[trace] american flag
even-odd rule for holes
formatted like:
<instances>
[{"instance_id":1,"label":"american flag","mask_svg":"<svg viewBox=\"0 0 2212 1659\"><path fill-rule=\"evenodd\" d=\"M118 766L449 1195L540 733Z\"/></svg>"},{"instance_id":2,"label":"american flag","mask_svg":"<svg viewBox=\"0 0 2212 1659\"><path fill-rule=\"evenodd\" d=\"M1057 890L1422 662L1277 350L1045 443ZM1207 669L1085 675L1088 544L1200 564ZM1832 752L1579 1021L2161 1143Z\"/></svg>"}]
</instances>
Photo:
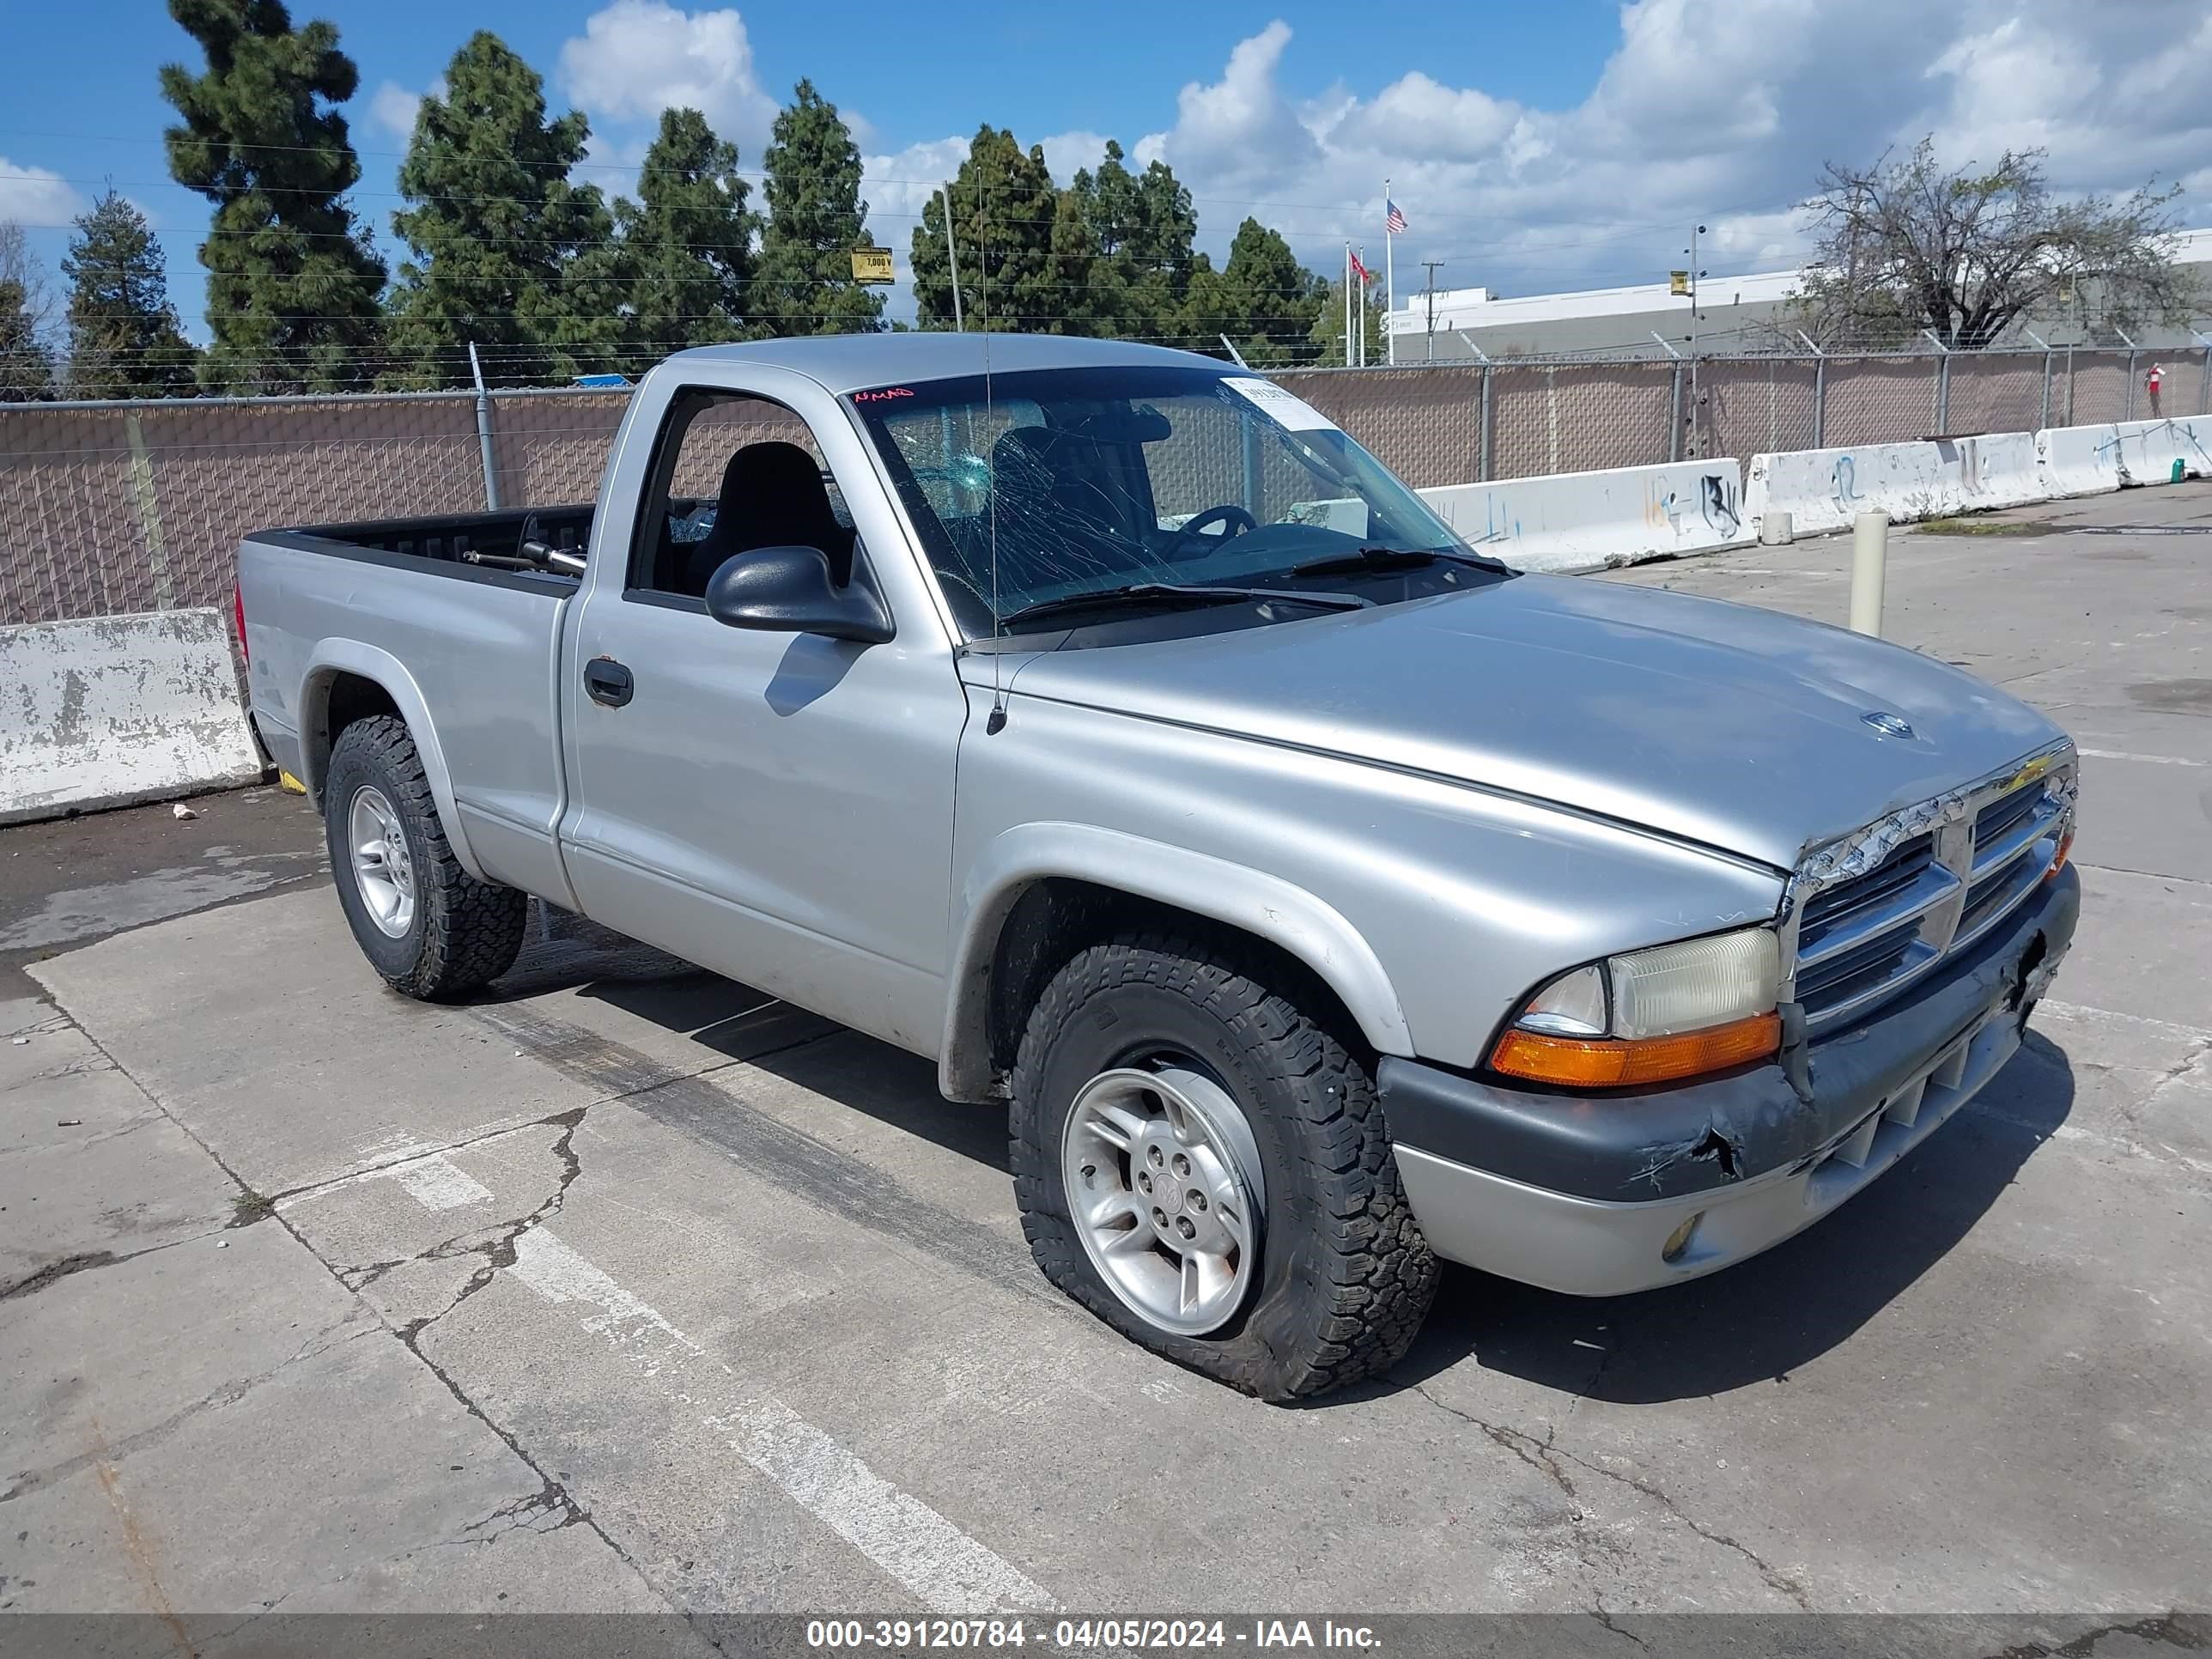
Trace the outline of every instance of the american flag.
<instances>
[{"instance_id":1,"label":"american flag","mask_svg":"<svg viewBox=\"0 0 2212 1659\"><path fill-rule=\"evenodd\" d=\"M1386 198L1386 233L1390 234L1405 234L1407 228L1406 220L1401 211L1395 202Z\"/></svg>"}]
</instances>

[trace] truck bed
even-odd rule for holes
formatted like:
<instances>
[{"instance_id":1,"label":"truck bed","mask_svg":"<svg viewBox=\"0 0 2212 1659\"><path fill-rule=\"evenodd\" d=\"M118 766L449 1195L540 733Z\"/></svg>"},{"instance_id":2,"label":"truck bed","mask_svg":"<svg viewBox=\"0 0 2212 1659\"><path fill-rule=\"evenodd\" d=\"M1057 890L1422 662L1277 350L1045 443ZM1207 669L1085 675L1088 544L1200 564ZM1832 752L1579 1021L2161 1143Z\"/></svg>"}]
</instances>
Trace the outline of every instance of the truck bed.
<instances>
[{"instance_id":1,"label":"truck bed","mask_svg":"<svg viewBox=\"0 0 2212 1659\"><path fill-rule=\"evenodd\" d=\"M534 568L519 550L526 539L580 557L587 548L595 508L590 503L466 514L276 529L254 532L248 539L264 546L353 558L385 555L393 561L467 568L568 583L574 576Z\"/></svg>"}]
</instances>

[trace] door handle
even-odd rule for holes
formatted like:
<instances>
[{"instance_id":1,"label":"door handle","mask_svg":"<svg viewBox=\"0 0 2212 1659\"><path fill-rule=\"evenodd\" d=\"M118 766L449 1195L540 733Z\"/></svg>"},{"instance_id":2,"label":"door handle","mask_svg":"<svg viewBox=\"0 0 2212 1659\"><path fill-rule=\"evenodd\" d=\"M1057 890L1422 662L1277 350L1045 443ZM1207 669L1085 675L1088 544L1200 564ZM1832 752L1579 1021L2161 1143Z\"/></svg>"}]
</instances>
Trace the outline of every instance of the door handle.
<instances>
[{"instance_id":1,"label":"door handle","mask_svg":"<svg viewBox=\"0 0 2212 1659\"><path fill-rule=\"evenodd\" d=\"M591 659L586 665L583 676L587 693L593 701L609 707L620 707L630 702L634 690L633 677L629 668L610 657Z\"/></svg>"}]
</instances>

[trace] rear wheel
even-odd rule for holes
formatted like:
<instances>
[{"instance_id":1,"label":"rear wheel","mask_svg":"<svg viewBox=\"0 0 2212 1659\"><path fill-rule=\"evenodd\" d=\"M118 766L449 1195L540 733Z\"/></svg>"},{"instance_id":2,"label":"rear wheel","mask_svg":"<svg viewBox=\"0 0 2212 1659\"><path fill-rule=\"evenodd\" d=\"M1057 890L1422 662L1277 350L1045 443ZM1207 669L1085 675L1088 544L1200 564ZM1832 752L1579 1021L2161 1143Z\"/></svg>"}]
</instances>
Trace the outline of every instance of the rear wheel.
<instances>
[{"instance_id":1,"label":"rear wheel","mask_svg":"<svg viewBox=\"0 0 2212 1659\"><path fill-rule=\"evenodd\" d=\"M1284 1400L1327 1392L1389 1367L1410 1345L1433 1296L1437 1267L1403 1198L1370 1072L1322 992L1276 964L1205 939L1144 932L1085 949L1056 975L1031 1012L1012 1079L1012 1162L1025 1231L1040 1267L1056 1285L1115 1328L1166 1357L1264 1398Z\"/></svg>"},{"instance_id":2,"label":"rear wheel","mask_svg":"<svg viewBox=\"0 0 2212 1659\"><path fill-rule=\"evenodd\" d=\"M463 869L443 831L416 745L403 720L380 714L346 726L333 749L325 788L325 834L339 900L359 945L382 977L402 994L424 1000L448 999L478 988L509 969L520 951L527 921L528 896L515 890L479 881Z\"/></svg>"}]
</instances>

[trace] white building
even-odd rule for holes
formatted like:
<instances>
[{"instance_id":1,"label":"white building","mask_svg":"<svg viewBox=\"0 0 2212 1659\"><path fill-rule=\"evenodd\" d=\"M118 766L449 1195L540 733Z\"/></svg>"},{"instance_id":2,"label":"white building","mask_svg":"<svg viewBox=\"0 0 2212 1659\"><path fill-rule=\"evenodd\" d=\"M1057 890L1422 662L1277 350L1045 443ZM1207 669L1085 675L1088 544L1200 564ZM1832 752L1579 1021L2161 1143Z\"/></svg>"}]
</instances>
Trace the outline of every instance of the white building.
<instances>
[{"instance_id":1,"label":"white building","mask_svg":"<svg viewBox=\"0 0 2212 1659\"><path fill-rule=\"evenodd\" d=\"M1802 270L1709 276L1698 282L1695 319L1687 297L1674 295L1666 282L1556 294L1504 297L1481 288L1413 292L1384 319L1400 363L1565 353L1664 356L1670 348L1679 353L1759 350L1784 347L1795 338L1787 307L1802 289ZM2212 312L2212 228L2179 233L2177 262L2197 270L2200 291L2199 328ZM2050 343L2119 343L2108 328L2058 318L2027 325ZM2206 343L2187 328L2148 327L2134 336L2143 347L2188 347Z\"/></svg>"}]
</instances>

